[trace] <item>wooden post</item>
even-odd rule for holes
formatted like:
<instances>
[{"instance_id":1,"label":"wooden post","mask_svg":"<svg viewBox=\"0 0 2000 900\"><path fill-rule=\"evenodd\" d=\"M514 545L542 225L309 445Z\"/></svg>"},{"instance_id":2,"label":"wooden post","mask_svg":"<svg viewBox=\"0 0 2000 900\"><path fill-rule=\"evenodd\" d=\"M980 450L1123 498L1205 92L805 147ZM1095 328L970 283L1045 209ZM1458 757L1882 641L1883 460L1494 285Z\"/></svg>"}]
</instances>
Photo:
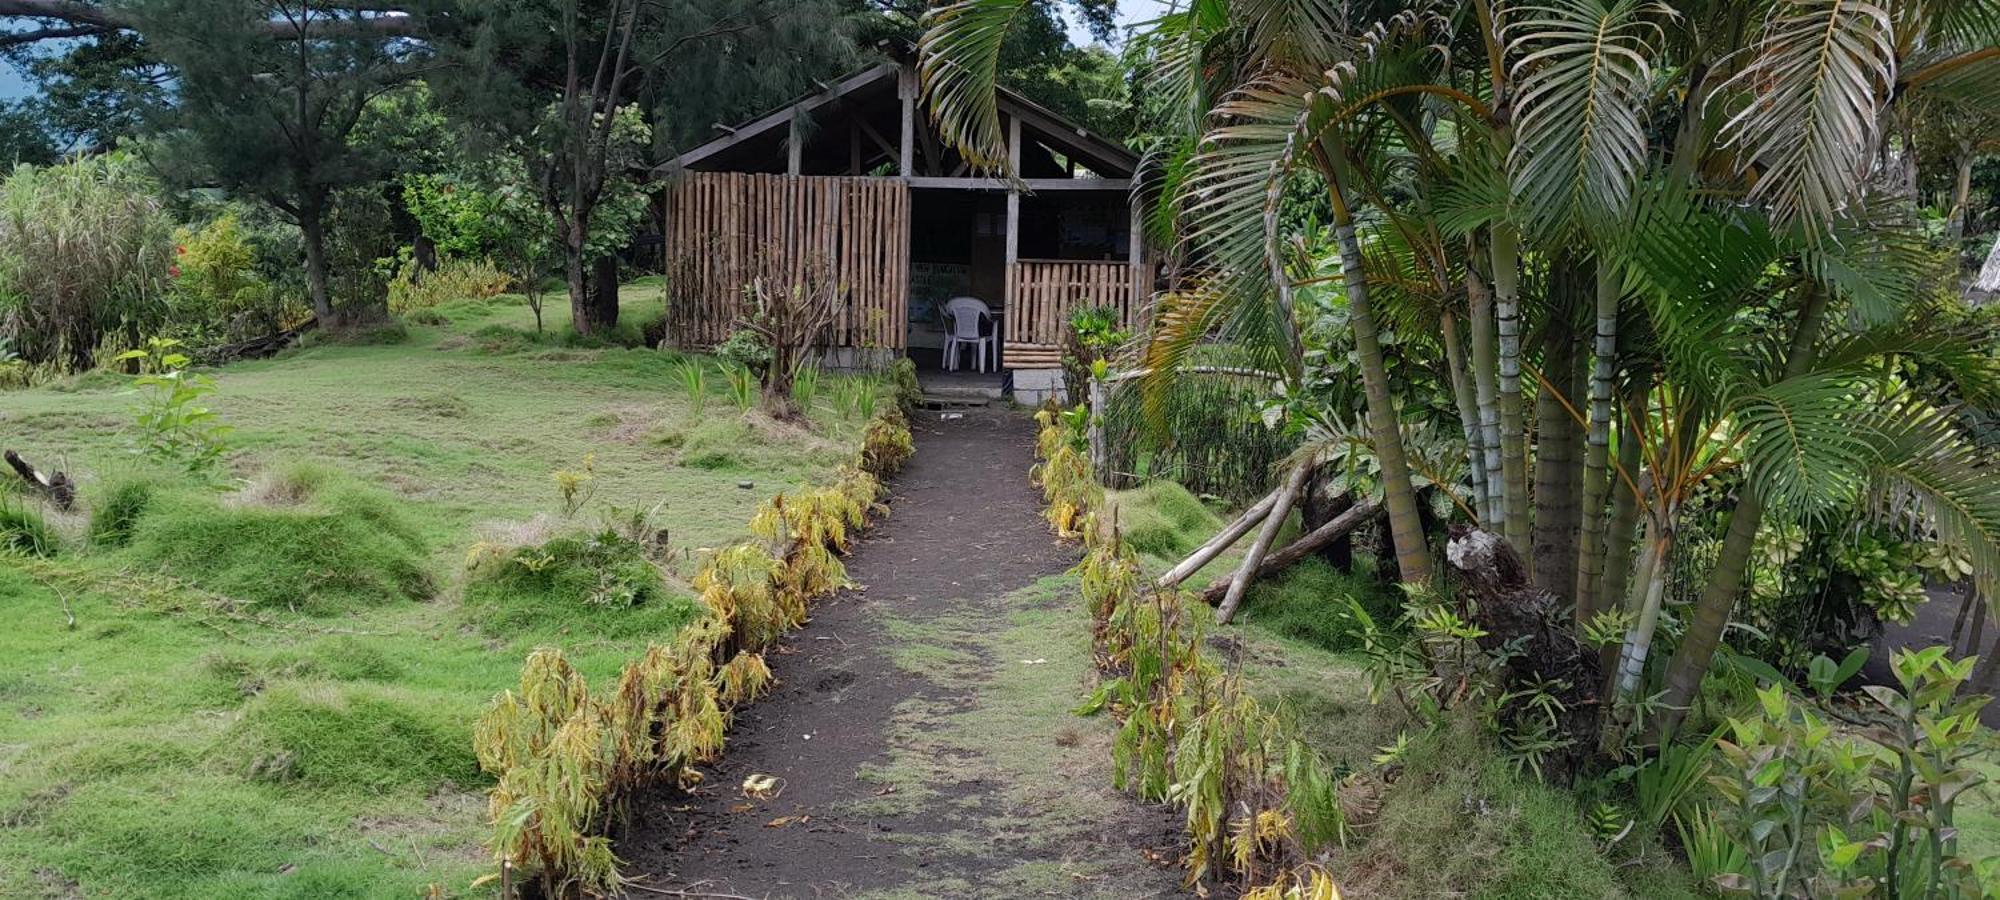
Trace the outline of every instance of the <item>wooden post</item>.
<instances>
[{"instance_id":1,"label":"wooden post","mask_svg":"<svg viewBox=\"0 0 2000 900\"><path fill-rule=\"evenodd\" d=\"M906 178L914 175L913 160L916 110L915 103L917 92L915 72L909 66L899 70L898 85L898 95L901 101L899 151L898 149L899 174Z\"/></svg>"},{"instance_id":2,"label":"wooden post","mask_svg":"<svg viewBox=\"0 0 2000 900\"><path fill-rule=\"evenodd\" d=\"M797 176L801 174L802 162L802 136L797 115L796 114L789 120L787 144L788 151L787 172L788 176Z\"/></svg>"},{"instance_id":3,"label":"wooden post","mask_svg":"<svg viewBox=\"0 0 2000 900\"><path fill-rule=\"evenodd\" d=\"M1092 470L1098 483L1102 485L1109 485L1108 458L1104 429L1104 419L1106 412L1106 394L1104 382L1093 373L1089 379L1088 400L1090 415L1088 427L1088 449Z\"/></svg>"},{"instance_id":4,"label":"wooden post","mask_svg":"<svg viewBox=\"0 0 2000 900\"><path fill-rule=\"evenodd\" d=\"M1130 228L1128 240L1128 260L1130 284L1129 303L1121 327L1129 330L1133 327L1135 318L1140 314L1150 294L1150 286L1143 277L1146 271L1144 260L1143 220L1141 204L1136 191L1129 196L1130 214Z\"/></svg>"},{"instance_id":5,"label":"wooden post","mask_svg":"<svg viewBox=\"0 0 2000 900\"><path fill-rule=\"evenodd\" d=\"M1018 256L1018 228L1020 204L1020 194L1017 188L1010 186L1007 198L1005 245L1005 284L1002 308L1010 323L1020 311L1016 307ZM1010 117L1008 123L1008 177L1017 177L1020 161L1020 121L1018 117Z\"/></svg>"},{"instance_id":6,"label":"wooden post","mask_svg":"<svg viewBox=\"0 0 2000 900\"><path fill-rule=\"evenodd\" d=\"M849 127L849 175L861 175L861 136L859 128L855 121L850 120Z\"/></svg>"}]
</instances>

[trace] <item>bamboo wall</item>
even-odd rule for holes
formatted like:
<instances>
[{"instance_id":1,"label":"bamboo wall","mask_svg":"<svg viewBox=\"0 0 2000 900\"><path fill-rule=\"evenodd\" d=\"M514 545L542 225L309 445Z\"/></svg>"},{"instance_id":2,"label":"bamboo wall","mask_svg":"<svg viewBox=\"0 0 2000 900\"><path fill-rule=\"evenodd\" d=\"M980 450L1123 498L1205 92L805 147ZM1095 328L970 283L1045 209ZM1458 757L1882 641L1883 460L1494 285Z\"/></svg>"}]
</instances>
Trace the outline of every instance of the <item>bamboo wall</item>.
<instances>
[{"instance_id":1,"label":"bamboo wall","mask_svg":"<svg viewBox=\"0 0 2000 900\"><path fill-rule=\"evenodd\" d=\"M746 309L744 287L760 276L771 292L832 283L844 308L833 324L828 346L905 348L908 298L910 195L906 185L893 180L847 177L691 172L680 175L668 189L667 233L665 237L669 335L682 347L704 349L724 341Z\"/></svg>"},{"instance_id":2,"label":"bamboo wall","mask_svg":"<svg viewBox=\"0 0 2000 900\"><path fill-rule=\"evenodd\" d=\"M1143 314L1132 288L1132 269L1127 261L1092 261L1027 259L1017 261L1010 283L1012 294L1007 298L1003 349L1006 365L1013 369L1059 365L1061 335L1071 312L1080 308L1105 307L1117 310L1123 328L1136 331L1142 324Z\"/></svg>"}]
</instances>

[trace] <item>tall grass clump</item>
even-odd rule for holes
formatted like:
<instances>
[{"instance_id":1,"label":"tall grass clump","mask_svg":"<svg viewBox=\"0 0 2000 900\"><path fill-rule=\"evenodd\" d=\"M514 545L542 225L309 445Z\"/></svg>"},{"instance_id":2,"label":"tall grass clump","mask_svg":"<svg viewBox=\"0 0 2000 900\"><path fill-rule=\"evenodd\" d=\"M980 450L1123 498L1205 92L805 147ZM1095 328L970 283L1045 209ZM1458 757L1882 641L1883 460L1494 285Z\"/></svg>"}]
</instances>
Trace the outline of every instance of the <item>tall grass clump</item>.
<instances>
[{"instance_id":1,"label":"tall grass clump","mask_svg":"<svg viewBox=\"0 0 2000 900\"><path fill-rule=\"evenodd\" d=\"M0 551L9 551L38 556L48 556L56 553L60 543L56 532L35 509L11 495L0 494Z\"/></svg>"},{"instance_id":2,"label":"tall grass clump","mask_svg":"<svg viewBox=\"0 0 2000 900\"><path fill-rule=\"evenodd\" d=\"M161 568L206 589L250 605L324 615L401 600L414 601L429 597L434 587L425 562L429 549L394 497L311 466L277 472L243 493L222 497L198 490L155 491L129 526L129 555L135 562Z\"/></svg>"},{"instance_id":3,"label":"tall grass clump","mask_svg":"<svg viewBox=\"0 0 2000 900\"><path fill-rule=\"evenodd\" d=\"M707 392L706 383L706 367L697 360L685 360L676 367L675 374L687 397L690 412L693 417L700 417L705 409Z\"/></svg>"},{"instance_id":4,"label":"tall grass clump","mask_svg":"<svg viewBox=\"0 0 2000 900\"><path fill-rule=\"evenodd\" d=\"M174 264L173 224L137 160L124 154L102 154L51 167L19 166L0 185L0 334L23 360L35 364L50 363L74 372L90 368L100 347L110 343L114 351L132 347L159 327L167 310L168 288Z\"/></svg>"},{"instance_id":5,"label":"tall grass clump","mask_svg":"<svg viewBox=\"0 0 2000 900\"><path fill-rule=\"evenodd\" d=\"M122 477L108 482L103 488L95 492L96 496L90 505L91 515L88 532L91 542L102 547L121 547L129 544L138 521L146 511L160 485L154 479L137 477Z\"/></svg>"}]
</instances>

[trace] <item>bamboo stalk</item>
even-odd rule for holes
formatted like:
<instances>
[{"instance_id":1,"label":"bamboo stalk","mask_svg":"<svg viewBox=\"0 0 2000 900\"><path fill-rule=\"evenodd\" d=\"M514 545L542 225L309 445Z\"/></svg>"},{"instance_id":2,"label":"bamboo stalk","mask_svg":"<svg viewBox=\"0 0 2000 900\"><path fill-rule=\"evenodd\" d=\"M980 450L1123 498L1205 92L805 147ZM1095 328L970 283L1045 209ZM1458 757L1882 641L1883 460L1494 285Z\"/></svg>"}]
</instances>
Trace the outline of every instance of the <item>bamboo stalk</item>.
<instances>
[{"instance_id":1,"label":"bamboo stalk","mask_svg":"<svg viewBox=\"0 0 2000 900\"><path fill-rule=\"evenodd\" d=\"M1227 589L1226 595L1216 613L1217 624L1228 624L1242 600L1249 583L1270 547L1315 466L1308 462L1296 466L1281 491Z\"/></svg>"},{"instance_id":2,"label":"bamboo stalk","mask_svg":"<svg viewBox=\"0 0 2000 900\"><path fill-rule=\"evenodd\" d=\"M1158 579L1156 583L1160 589L1171 588L1197 572L1267 517L1283 490L1274 491L1245 511L1189 556Z\"/></svg>"},{"instance_id":3,"label":"bamboo stalk","mask_svg":"<svg viewBox=\"0 0 2000 900\"><path fill-rule=\"evenodd\" d=\"M1369 498L1355 504L1331 520L1268 556L1259 565L1252 580L1271 577L1345 535L1380 512L1381 506L1379 501ZM1210 584L1203 592L1203 601L1212 606L1219 605L1225 598L1231 580L1223 579Z\"/></svg>"}]
</instances>

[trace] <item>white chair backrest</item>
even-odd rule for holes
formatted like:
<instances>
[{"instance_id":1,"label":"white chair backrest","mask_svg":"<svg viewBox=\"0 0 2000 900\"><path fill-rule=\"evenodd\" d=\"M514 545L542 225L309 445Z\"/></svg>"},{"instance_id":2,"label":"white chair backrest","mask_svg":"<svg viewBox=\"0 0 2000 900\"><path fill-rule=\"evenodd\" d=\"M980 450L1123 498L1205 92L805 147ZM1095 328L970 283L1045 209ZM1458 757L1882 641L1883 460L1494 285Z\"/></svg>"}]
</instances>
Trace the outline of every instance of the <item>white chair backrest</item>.
<instances>
[{"instance_id":1,"label":"white chair backrest","mask_svg":"<svg viewBox=\"0 0 2000 900\"><path fill-rule=\"evenodd\" d=\"M980 329L982 321L992 318L990 308L983 302L974 297L960 296L947 301L945 311L952 321L952 336L959 338L972 340L981 337Z\"/></svg>"}]
</instances>

